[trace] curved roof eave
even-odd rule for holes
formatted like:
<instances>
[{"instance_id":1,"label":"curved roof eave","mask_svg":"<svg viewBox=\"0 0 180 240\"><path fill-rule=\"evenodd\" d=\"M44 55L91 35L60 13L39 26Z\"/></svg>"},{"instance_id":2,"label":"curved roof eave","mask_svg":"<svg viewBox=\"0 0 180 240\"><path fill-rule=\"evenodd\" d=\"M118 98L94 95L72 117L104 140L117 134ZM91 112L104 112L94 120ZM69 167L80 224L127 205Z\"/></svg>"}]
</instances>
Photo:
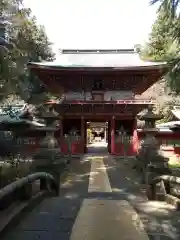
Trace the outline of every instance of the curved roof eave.
<instances>
[{"instance_id":1,"label":"curved roof eave","mask_svg":"<svg viewBox=\"0 0 180 240\"><path fill-rule=\"evenodd\" d=\"M53 62L31 62L27 64L30 68L37 69L55 71L82 71L102 71L100 70L107 71L115 71L122 70L120 71L131 70L146 70L165 69L169 67L169 64L166 62L144 62L148 64L140 65L135 65L131 66L125 65L107 66L94 66L80 65L82 66L76 65L61 65L57 63Z\"/></svg>"}]
</instances>

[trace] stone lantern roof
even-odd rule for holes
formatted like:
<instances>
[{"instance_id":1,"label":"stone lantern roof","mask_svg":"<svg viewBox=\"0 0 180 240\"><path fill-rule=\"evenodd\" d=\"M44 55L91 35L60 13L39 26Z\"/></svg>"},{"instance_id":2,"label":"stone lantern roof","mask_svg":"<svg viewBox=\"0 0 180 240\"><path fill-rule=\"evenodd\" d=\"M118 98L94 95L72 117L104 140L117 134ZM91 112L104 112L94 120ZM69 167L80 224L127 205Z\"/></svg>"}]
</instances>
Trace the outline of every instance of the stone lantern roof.
<instances>
[{"instance_id":1,"label":"stone lantern roof","mask_svg":"<svg viewBox=\"0 0 180 240\"><path fill-rule=\"evenodd\" d=\"M51 118L54 119L58 118L58 113L55 112L53 108L52 111L50 108L48 111L42 112L42 113L41 117L45 119Z\"/></svg>"},{"instance_id":2,"label":"stone lantern roof","mask_svg":"<svg viewBox=\"0 0 180 240\"><path fill-rule=\"evenodd\" d=\"M40 110L39 114L37 115L40 115L40 118L47 119L53 119L55 120L60 118L58 117L59 115L54 109L53 105L49 104L45 104Z\"/></svg>"},{"instance_id":3,"label":"stone lantern roof","mask_svg":"<svg viewBox=\"0 0 180 240\"><path fill-rule=\"evenodd\" d=\"M164 117L162 115L156 114L153 112L153 106L151 105L149 105L147 109L146 113L138 116L139 120L147 121L151 121L153 120L155 121L160 120Z\"/></svg>"},{"instance_id":4,"label":"stone lantern roof","mask_svg":"<svg viewBox=\"0 0 180 240\"><path fill-rule=\"evenodd\" d=\"M39 127L43 127L46 125L40 121L32 116L29 116L28 118L29 113L28 108L26 104L21 104L19 105L13 105L5 106L0 108L0 129L5 131L5 130L7 131L12 129L17 130L17 126L28 127L28 126L34 128Z\"/></svg>"},{"instance_id":5,"label":"stone lantern roof","mask_svg":"<svg viewBox=\"0 0 180 240\"><path fill-rule=\"evenodd\" d=\"M147 110L145 114L143 114L138 117L140 119L138 120L143 120L145 122L143 128L143 132L152 133L154 133L158 131L158 128L156 128L155 122L158 120L162 119L164 117L158 114L155 114L153 111L153 106L151 105L149 105Z\"/></svg>"}]
</instances>

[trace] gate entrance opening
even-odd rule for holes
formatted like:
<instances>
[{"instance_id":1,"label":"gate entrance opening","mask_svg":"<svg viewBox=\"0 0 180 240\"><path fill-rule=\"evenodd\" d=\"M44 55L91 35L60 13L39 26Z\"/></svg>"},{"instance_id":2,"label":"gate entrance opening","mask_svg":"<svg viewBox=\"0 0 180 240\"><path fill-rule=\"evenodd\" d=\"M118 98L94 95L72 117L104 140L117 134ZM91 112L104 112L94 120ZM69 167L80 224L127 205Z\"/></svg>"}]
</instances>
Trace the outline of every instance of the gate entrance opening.
<instances>
[{"instance_id":1,"label":"gate entrance opening","mask_svg":"<svg viewBox=\"0 0 180 240\"><path fill-rule=\"evenodd\" d=\"M108 122L100 121L87 121L86 124L86 152L89 153L108 153L108 137L107 139L108 133Z\"/></svg>"},{"instance_id":2,"label":"gate entrance opening","mask_svg":"<svg viewBox=\"0 0 180 240\"><path fill-rule=\"evenodd\" d=\"M62 121L61 144L62 151L65 153L79 154L84 153L98 153L96 152L110 153L116 155L127 156L131 156L135 155L136 150L135 148L137 137L136 119L123 119L111 117L105 121L97 119L87 120L89 119L65 119Z\"/></svg>"}]
</instances>

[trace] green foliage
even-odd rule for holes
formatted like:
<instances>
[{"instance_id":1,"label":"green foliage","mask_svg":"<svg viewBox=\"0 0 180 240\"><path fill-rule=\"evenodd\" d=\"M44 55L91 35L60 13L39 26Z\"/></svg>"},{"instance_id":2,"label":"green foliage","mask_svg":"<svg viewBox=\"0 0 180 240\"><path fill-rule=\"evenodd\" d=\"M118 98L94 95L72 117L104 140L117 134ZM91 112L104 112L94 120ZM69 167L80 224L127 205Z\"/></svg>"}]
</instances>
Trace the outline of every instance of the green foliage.
<instances>
[{"instance_id":1,"label":"green foliage","mask_svg":"<svg viewBox=\"0 0 180 240\"><path fill-rule=\"evenodd\" d=\"M35 17L31 15L31 10L23 6L23 0L6 0L0 2L0 10L2 14L3 19L8 20L11 24L8 25L7 30L10 40L13 45L8 51L0 46L0 100L4 97L9 94L20 94L22 98L27 101L31 97L31 93L37 86L36 93L40 89L42 90L41 84L37 78L29 74L27 67L27 63L30 61L39 61L44 60L48 61L54 59L54 54L51 48L51 44L48 40L44 27L37 24ZM27 91L24 95L24 90L25 85ZM33 87L31 86L36 83Z\"/></svg>"},{"instance_id":2,"label":"green foliage","mask_svg":"<svg viewBox=\"0 0 180 240\"><path fill-rule=\"evenodd\" d=\"M180 59L178 58L174 60L173 60L170 62L171 66L170 70L166 76L167 83L168 83L173 92L176 92L174 93L179 94L180 92Z\"/></svg>"},{"instance_id":3,"label":"green foliage","mask_svg":"<svg viewBox=\"0 0 180 240\"><path fill-rule=\"evenodd\" d=\"M174 106L179 105L180 105L180 99L179 99L176 97L174 97L173 100L164 102L164 104L158 109L158 113L162 115L163 116L165 117L159 121L158 122L158 123L162 123L171 121L172 117L172 113L171 110L173 110Z\"/></svg>"},{"instance_id":4,"label":"green foliage","mask_svg":"<svg viewBox=\"0 0 180 240\"><path fill-rule=\"evenodd\" d=\"M148 43L146 44L141 53L143 58L146 59L156 61L166 61L168 62L170 67L170 71L168 73L165 77L166 82L169 87L171 88L172 92L176 93L176 94L180 92L180 79L179 75L180 67L179 56L180 46L180 42L178 38L174 36L176 35L177 37L177 29L179 25L179 38L180 36L180 26L178 18L175 15L174 18L170 18L172 17L167 18L167 12L166 8L162 4L158 13L157 18L155 22L152 27L152 31L150 35Z\"/></svg>"},{"instance_id":5,"label":"green foliage","mask_svg":"<svg viewBox=\"0 0 180 240\"><path fill-rule=\"evenodd\" d=\"M166 17L168 20L169 18L174 19L177 15L177 11L179 7L180 3L180 0L151 0L150 2L153 6L153 4L157 4L158 3L159 5L159 10L158 8L159 13L162 9L165 11Z\"/></svg>"},{"instance_id":6,"label":"green foliage","mask_svg":"<svg viewBox=\"0 0 180 240\"><path fill-rule=\"evenodd\" d=\"M152 27L152 31L150 35L148 43L146 45L142 51L142 55L144 59L145 58L152 60L159 61L167 61L172 59L176 57L179 51L179 47L177 41L174 41L173 37L172 36L172 29L173 21L170 19L166 20L166 15L164 9L160 9L162 10L159 12L156 20Z\"/></svg>"}]
</instances>

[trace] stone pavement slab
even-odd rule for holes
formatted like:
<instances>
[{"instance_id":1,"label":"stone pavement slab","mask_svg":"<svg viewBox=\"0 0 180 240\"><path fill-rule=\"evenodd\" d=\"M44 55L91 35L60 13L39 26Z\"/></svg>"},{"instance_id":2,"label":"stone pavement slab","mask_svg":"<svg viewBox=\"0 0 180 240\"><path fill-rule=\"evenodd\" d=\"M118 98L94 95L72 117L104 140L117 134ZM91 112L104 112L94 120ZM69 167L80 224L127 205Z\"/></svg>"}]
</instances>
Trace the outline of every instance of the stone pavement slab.
<instances>
[{"instance_id":1,"label":"stone pavement slab","mask_svg":"<svg viewBox=\"0 0 180 240\"><path fill-rule=\"evenodd\" d=\"M59 232L41 231L24 231L22 232L14 232L8 236L7 235L6 240L16 240L14 239L21 240L69 240L69 235L66 233Z\"/></svg>"},{"instance_id":2,"label":"stone pavement slab","mask_svg":"<svg viewBox=\"0 0 180 240\"><path fill-rule=\"evenodd\" d=\"M18 240L31 238L32 239L47 239L51 240L51 235L55 239L69 239L70 234L75 220L80 208L82 203L82 199L68 199L57 197L53 197L55 198L46 199L29 214L23 219L19 223L17 227L10 233L4 238L7 240L12 239L18 239ZM54 237L57 236L57 238Z\"/></svg>"},{"instance_id":3,"label":"stone pavement slab","mask_svg":"<svg viewBox=\"0 0 180 240\"><path fill-rule=\"evenodd\" d=\"M127 201L106 200L88 199L84 199L83 203L77 218L73 227L70 239L73 240L84 240L82 239L91 240L107 240L111 239L132 240L147 240L149 239L147 235L144 231L143 226L139 224L140 220L138 216L132 207Z\"/></svg>"}]
</instances>

